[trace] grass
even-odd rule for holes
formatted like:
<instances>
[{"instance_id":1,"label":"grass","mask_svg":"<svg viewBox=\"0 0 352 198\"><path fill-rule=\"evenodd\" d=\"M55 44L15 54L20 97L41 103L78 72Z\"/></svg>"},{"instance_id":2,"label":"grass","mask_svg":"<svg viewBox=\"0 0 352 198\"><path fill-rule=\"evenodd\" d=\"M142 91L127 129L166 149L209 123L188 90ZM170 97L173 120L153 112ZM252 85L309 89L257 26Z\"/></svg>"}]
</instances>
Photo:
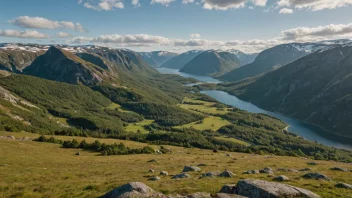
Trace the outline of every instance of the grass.
<instances>
[{"instance_id":1,"label":"grass","mask_svg":"<svg viewBox=\"0 0 352 198\"><path fill-rule=\"evenodd\" d=\"M237 139L230 137L220 136L222 137L214 137L219 140L228 141L240 144L246 146L250 146L251 144L247 142Z\"/></svg>"},{"instance_id":2,"label":"grass","mask_svg":"<svg viewBox=\"0 0 352 198\"><path fill-rule=\"evenodd\" d=\"M230 108L226 108L220 109L212 106L216 104L216 103L199 100L198 100L194 98L185 97L183 101L183 104L179 104L178 106L184 109L207 116L208 117L204 118L202 122L194 122L187 124L175 127L176 128L190 128L190 127L194 128L198 130L203 130L210 129L215 131L226 125L232 124L230 122L217 116L213 116L211 115L218 114L222 115L227 113Z\"/></svg>"},{"instance_id":3,"label":"grass","mask_svg":"<svg viewBox=\"0 0 352 198\"><path fill-rule=\"evenodd\" d=\"M230 124L231 124L230 122L219 117L211 116L204 118L202 122L194 122L184 125L176 127L174 128L190 128L190 127L194 128L198 130L203 130L210 129L215 131L219 129L223 126Z\"/></svg>"},{"instance_id":4,"label":"grass","mask_svg":"<svg viewBox=\"0 0 352 198\"><path fill-rule=\"evenodd\" d=\"M148 132L144 127L144 126L149 125L154 122L154 120L150 120L146 119L142 121L137 123L132 123L128 124L128 126L124 128L127 132L132 132L136 133L138 130L142 133L148 133Z\"/></svg>"},{"instance_id":5,"label":"grass","mask_svg":"<svg viewBox=\"0 0 352 198\"><path fill-rule=\"evenodd\" d=\"M221 110L215 107L212 106L216 104L216 103L199 100L192 98L187 97L185 98L184 98L183 102L194 103L192 104L188 104L182 103L184 104L179 104L178 106L185 109L194 111L195 110L199 111L197 112L202 112L208 114L226 114L228 111L229 110L233 108L225 108L221 109ZM198 105L197 103L202 103L202 105Z\"/></svg>"},{"instance_id":6,"label":"grass","mask_svg":"<svg viewBox=\"0 0 352 198\"><path fill-rule=\"evenodd\" d=\"M261 169L265 167L270 167L274 169L283 168L292 168L299 169L308 167L306 159L293 157L268 156L237 153L231 153L232 157L227 157L225 152L214 153L208 150L167 146L172 149L173 153L160 155L135 155L113 156L100 156L96 153L75 149L64 149L56 144L4 139L0 139L0 197L98 197L118 186L133 181L139 181L145 183L154 189L162 192L172 194L177 193L182 194L201 191L215 193L219 191L224 184L237 182L239 179L254 178L271 181L273 179L265 174L249 175L240 174L244 171L252 169ZM332 182L302 179L303 172L298 173L288 172L275 172L279 175L284 174L292 180L285 183L310 190L324 197L351 197L351 190L334 188L334 185L338 182L352 183L352 172L337 172L328 169L336 166L351 169L351 165L347 164L329 161L318 161L319 165L315 166L308 166L315 172L325 174L331 178ZM163 170L168 171L171 176L181 172L184 165L197 165L202 163L208 165L203 167L201 173L191 173L191 178L182 180L172 180L170 176L161 178L161 181L156 182L148 181L148 177L156 175ZM228 169L237 175L233 178L221 178L199 179L200 174L209 171L220 171ZM36 134L0 132L0 135L14 135L15 137L26 136L34 137ZM128 141L121 141L129 146L142 146L146 144ZM122 140L98 139L102 142L119 142ZM158 163L147 163L151 159L156 159ZM156 173L147 173L150 168L154 169ZM81 152L81 156L74 156L77 151ZM96 138L87 138L88 141L94 141ZM69 139L73 137L60 137Z\"/></svg>"}]
</instances>

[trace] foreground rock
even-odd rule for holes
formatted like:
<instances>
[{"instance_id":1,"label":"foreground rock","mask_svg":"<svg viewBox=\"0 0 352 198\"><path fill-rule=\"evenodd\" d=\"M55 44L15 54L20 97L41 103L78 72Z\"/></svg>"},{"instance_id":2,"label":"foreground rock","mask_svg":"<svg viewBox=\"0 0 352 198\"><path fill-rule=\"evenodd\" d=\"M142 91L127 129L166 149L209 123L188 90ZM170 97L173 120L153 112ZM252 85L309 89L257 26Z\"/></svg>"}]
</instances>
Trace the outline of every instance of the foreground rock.
<instances>
[{"instance_id":1,"label":"foreground rock","mask_svg":"<svg viewBox=\"0 0 352 198\"><path fill-rule=\"evenodd\" d=\"M143 183L139 182L132 182L118 187L102 196L102 198L166 198L166 196L152 189L148 186Z\"/></svg>"},{"instance_id":2,"label":"foreground rock","mask_svg":"<svg viewBox=\"0 0 352 198\"><path fill-rule=\"evenodd\" d=\"M261 173L266 173L271 175L275 173L274 172L272 168L269 168L267 167L261 170L258 171Z\"/></svg>"},{"instance_id":3,"label":"foreground rock","mask_svg":"<svg viewBox=\"0 0 352 198\"><path fill-rule=\"evenodd\" d=\"M344 183L339 183L335 185L335 187L340 188L352 189L352 185Z\"/></svg>"},{"instance_id":4,"label":"foreground rock","mask_svg":"<svg viewBox=\"0 0 352 198\"><path fill-rule=\"evenodd\" d=\"M280 182L284 181L288 181L289 179L289 178L283 175L281 175L274 178L275 181L280 181Z\"/></svg>"},{"instance_id":5,"label":"foreground rock","mask_svg":"<svg viewBox=\"0 0 352 198\"><path fill-rule=\"evenodd\" d=\"M235 176L233 175L236 175L231 172L227 170L226 170L218 175L220 176L218 177L225 177L229 178Z\"/></svg>"},{"instance_id":6,"label":"foreground rock","mask_svg":"<svg viewBox=\"0 0 352 198\"><path fill-rule=\"evenodd\" d=\"M282 198L319 198L321 197L307 190L283 184L271 182L261 181L263 180L245 179L247 180L240 180L237 185L231 184L223 186L220 193L216 194L215 198ZM154 190L148 186L143 183L139 182L133 182L120 186L102 196L102 198L211 198L211 194L203 192L198 192L188 195L184 196L180 195L171 195L167 196L161 193Z\"/></svg>"},{"instance_id":7,"label":"foreground rock","mask_svg":"<svg viewBox=\"0 0 352 198\"><path fill-rule=\"evenodd\" d=\"M258 174L259 172L259 170L250 170L243 172L243 174Z\"/></svg>"},{"instance_id":8,"label":"foreground rock","mask_svg":"<svg viewBox=\"0 0 352 198\"><path fill-rule=\"evenodd\" d=\"M259 180L249 179L245 179L247 180L241 180L237 183L236 190L238 195L246 196L252 198L280 198L284 197L295 198L320 198L320 196L313 193L313 192L300 188L284 184L274 182L270 182Z\"/></svg>"},{"instance_id":9,"label":"foreground rock","mask_svg":"<svg viewBox=\"0 0 352 198\"><path fill-rule=\"evenodd\" d=\"M198 193L194 193L190 195L184 196L184 198L212 198L210 194L208 193L200 192L196 192ZM172 198L171 196L170 198Z\"/></svg>"},{"instance_id":10,"label":"foreground rock","mask_svg":"<svg viewBox=\"0 0 352 198\"><path fill-rule=\"evenodd\" d=\"M318 173L308 173L302 176L302 177L307 179L311 179L322 180L331 181L331 179L325 175Z\"/></svg>"},{"instance_id":11,"label":"foreground rock","mask_svg":"<svg viewBox=\"0 0 352 198\"><path fill-rule=\"evenodd\" d=\"M237 193L236 192L236 185L234 184L228 184L226 185L225 185L221 188L220 193L233 194Z\"/></svg>"},{"instance_id":12,"label":"foreground rock","mask_svg":"<svg viewBox=\"0 0 352 198\"><path fill-rule=\"evenodd\" d=\"M344 168L336 167L334 167L329 170L332 170L337 171L348 172L348 170Z\"/></svg>"},{"instance_id":13,"label":"foreground rock","mask_svg":"<svg viewBox=\"0 0 352 198\"><path fill-rule=\"evenodd\" d=\"M221 193L217 193L215 198L248 198L243 196L242 196L234 194L229 194Z\"/></svg>"},{"instance_id":14,"label":"foreground rock","mask_svg":"<svg viewBox=\"0 0 352 198\"><path fill-rule=\"evenodd\" d=\"M194 166L184 166L184 168L182 172L198 172L202 170L198 167Z\"/></svg>"},{"instance_id":15,"label":"foreground rock","mask_svg":"<svg viewBox=\"0 0 352 198\"><path fill-rule=\"evenodd\" d=\"M203 174L202 173L201 178L212 177L216 177L220 175L220 172L208 172Z\"/></svg>"},{"instance_id":16,"label":"foreground rock","mask_svg":"<svg viewBox=\"0 0 352 198\"><path fill-rule=\"evenodd\" d=\"M160 175L164 176L168 176L168 172L164 171L162 171L161 170Z\"/></svg>"},{"instance_id":17,"label":"foreground rock","mask_svg":"<svg viewBox=\"0 0 352 198\"><path fill-rule=\"evenodd\" d=\"M182 173L178 174L172 177L172 179L177 179L190 178L190 175L186 173Z\"/></svg>"},{"instance_id":18,"label":"foreground rock","mask_svg":"<svg viewBox=\"0 0 352 198\"><path fill-rule=\"evenodd\" d=\"M154 181L159 181L161 178L157 176L155 176L150 178L147 180Z\"/></svg>"}]
</instances>

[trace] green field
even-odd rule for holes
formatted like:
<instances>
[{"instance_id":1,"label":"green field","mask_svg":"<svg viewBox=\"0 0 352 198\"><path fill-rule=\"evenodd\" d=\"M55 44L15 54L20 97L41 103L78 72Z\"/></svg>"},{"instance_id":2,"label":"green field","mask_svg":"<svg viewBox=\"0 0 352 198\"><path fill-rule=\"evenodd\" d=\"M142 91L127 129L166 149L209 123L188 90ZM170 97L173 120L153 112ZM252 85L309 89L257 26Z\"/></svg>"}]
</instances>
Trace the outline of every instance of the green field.
<instances>
[{"instance_id":1,"label":"green field","mask_svg":"<svg viewBox=\"0 0 352 198\"><path fill-rule=\"evenodd\" d=\"M221 136L222 137L214 137L219 140L228 141L236 143L247 146L250 146L251 144L244 141L240 140L234 138Z\"/></svg>"},{"instance_id":2,"label":"green field","mask_svg":"<svg viewBox=\"0 0 352 198\"><path fill-rule=\"evenodd\" d=\"M127 132L131 132L136 133L138 131L140 131L142 133L148 133L148 131L143 127L146 126L154 122L154 120L148 120L146 119L142 121L137 123L132 123L128 124L128 126L124 128Z\"/></svg>"},{"instance_id":3,"label":"green field","mask_svg":"<svg viewBox=\"0 0 352 198\"><path fill-rule=\"evenodd\" d=\"M174 153L158 155L145 155L101 156L97 153L75 149L65 149L56 144L27 141L0 139L0 197L97 197L118 186L133 181L139 181L145 183L154 189L169 194L179 193L183 194L191 192L206 191L214 194L219 191L222 185L236 182L240 179L249 178L256 178L269 181L273 179L265 174L249 175L240 174L244 171L252 169L261 169L268 166L275 170L279 168L290 168L299 169L309 167L315 172L323 173L330 177L332 181L307 180L300 177L303 173L283 172L277 172L274 174L287 176L292 180L286 183L310 190L324 197L351 197L351 190L334 188L334 185L338 182L352 183L352 172L336 172L328 169L336 166L350 169L352 165L329 161L317 161L320 165L312 166L307 165L308 160L304 158L257 155L238 153L231 153L231 157L226 156L227 152L214 153L209 150L168 146ZM181 180L173 180L169 177L162 177L161 181L156 182L148 181L148 177L159 174L161 170L168 171L170 175L180 173L185 165L197 165L206 164L202 169L201 173L191 173L192 178ZM209 171L220 171L228 169L237 175L233 178L221 178L199 179L200 174ZM142 143L110 139L99 139L99 141L108 143L121 142L131 147L146 146ZM0 135L14 135L15 137L36 136L35 134L1 132ZM74 138L56 136L56 138L68 140ZM150 168L154 169L156 173L147 173ZM148 163L152 159L156 159L158 163ZM96 138L85 138L89 141L94 141ZM75 152L80 152L81 156L75 156ZM82 137L76 137L79 141Z\"/></svg>"},{"instance_id":4,"label":"green field","mask_svg":"<svg viewBox=\"0 0 352 198\"><path fill-rule=\"evenodd\" d=\"M198 130L203 130L210 129L215 131L219 129L223 126L230 124L230 122L219 117L211 116L210 116L203 119L202 122L194 122L176 127L177 128L189 128L191 127Z\"/></svg>"}]
</instances>

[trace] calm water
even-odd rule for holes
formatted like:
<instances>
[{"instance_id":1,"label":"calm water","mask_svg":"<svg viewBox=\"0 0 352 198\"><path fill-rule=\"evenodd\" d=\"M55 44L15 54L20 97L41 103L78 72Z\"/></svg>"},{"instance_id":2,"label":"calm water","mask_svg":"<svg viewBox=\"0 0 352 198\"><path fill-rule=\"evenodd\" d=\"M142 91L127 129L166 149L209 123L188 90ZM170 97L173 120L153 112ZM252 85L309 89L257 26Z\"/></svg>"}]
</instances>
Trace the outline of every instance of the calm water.
<instances>
[{"instance_id":1,"label":"calm water","mask_svg":"<svg viewBox=\"0 0 352 198\"><path fill-rule=\"evenodd\" d=\"M288 131L298 135L305 138L309 140L316 141L322 144L345 149L352 150L352 143L350 139L342 138L338 136L333 135L317 127L295 119L288 117L284 116L280 114L264 110L256 106L251 103L241 100L234 96L222 91L213 90L209 91L203 91L201 92L216 99L221 102L238 108L249 112L256 113L261 113L265 114L281 119L289 125ZM189 77L197 79L203 82L212 83L219 83L220 81L216 79L210 77L202 76L198 76L184 73L179 71L175 69L162 68L158 68L158 72L166 74L177 74L185 77Z\"/></svg>"}]
</instances>

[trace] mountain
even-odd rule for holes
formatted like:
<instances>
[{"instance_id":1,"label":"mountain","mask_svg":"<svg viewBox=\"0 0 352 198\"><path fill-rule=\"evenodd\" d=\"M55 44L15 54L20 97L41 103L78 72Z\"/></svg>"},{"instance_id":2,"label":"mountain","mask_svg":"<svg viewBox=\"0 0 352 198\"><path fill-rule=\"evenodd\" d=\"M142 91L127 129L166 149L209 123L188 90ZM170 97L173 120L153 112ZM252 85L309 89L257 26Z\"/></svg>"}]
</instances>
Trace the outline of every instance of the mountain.
<instances>
[{"instance_id":1,"label":"mountain","mask_svg":"<svg viewBox=\"0 0 352 198\"><path fill-rule=\"evenodd\" d=\"M237 56L240 61L240 66L242 66L252 63L258 55L258 53L248 54L241 51L239 50L231 49L226 51L234 54L237 55Z\"/></svg>"},{"instance_id":2,"label":"mountain","mask_svg":"<svg viewBox=\"0 0 352 198\"><path fill-rule=\"evenodd\" d=\"M191 50L176 56L172 58L160 66L160 67L176 69L180 69L184 67L187 63L200 54L205 51L197 50Z\"/></svg>"},{"instance_id":3,"label":"mountain","mask_svg":"<svg viewBox=\"0 0 352 198\"><path fill-rule=\"evenodd\" d=\"M249 77L265 73L271 71L294 61L309 54L318 50L321 50L332 45L321 43L292 43L290 44L284 44L273 47L263 51L255 58L254 62L243 66L221 76L218 78L227 81L237 81Z\"/></svg>"},{"instance_id":4,"label":"mountain","mask_svg":"<svg viewBox=\"0 0 352 198\"><path fill-rule=\"evenodd\" d=\"M240 62L236 55L235 54L223 51L213 50L209 50L200 54L193 59L184 66L180 71L183 72L197 75L201 75L206 76L204 75L215 76L219 76L228 72L240 66Z\"/></svg>"},{"instance_id":5,"label":"mountain","mask_svg":"<svg viewBox=\"0 0 352 198\"><path fill-rule=\"evenodd\" d=\"M89 62L85 61L72 53L53 46L48 49L48 50L45 54L40 56L36 59L35 59L31 65L24 69L24 73L30 75L51 80L73 84L77 84L92 85L103 82L103 77L107 75L103 68L100 67Z\"/></svg>"},{"instance_id":6,"label":"mountain","mask_svg":"<svg viewBox=\"0 0 352 198\"><path fill-rule=\"evenodd\" d=\"M227 84L225 89L229 92L236 95L240 98L251 102L265 109L282 113L291 117L294 117L319 126L341 136L352 137L352 127L351 123L352 117L352 45L343 45L323 51L316 52L306 56L276 70L259 77L253 79Z\"/></svg>"},{"instance_id":7,"label":"mountain","mask_svg":"<svg viewBox=\"0 0 352 198\"><path fill-rule=\"evenodd\" d=\"M0 44L0 69L15 72L22 72L23 69L28 66L39 56L45 53L49 46L43 46L32 44L26 44L28 45L20 44L10 44L4 43L6 44Z\"/></svg>"},{"instance_id":8,"label":"mountain","mask_svg":"<svg viewBox=\"0 0 352 198\"><path fill-rule=\"evenodd\" d=\"M152 52L141 52L139 53L142 58L146 63L152 67L158 67L160 66L172 58L178 55L178 54L172 52L162 51L154 51Z\"/></svg>"}]
</instances>

